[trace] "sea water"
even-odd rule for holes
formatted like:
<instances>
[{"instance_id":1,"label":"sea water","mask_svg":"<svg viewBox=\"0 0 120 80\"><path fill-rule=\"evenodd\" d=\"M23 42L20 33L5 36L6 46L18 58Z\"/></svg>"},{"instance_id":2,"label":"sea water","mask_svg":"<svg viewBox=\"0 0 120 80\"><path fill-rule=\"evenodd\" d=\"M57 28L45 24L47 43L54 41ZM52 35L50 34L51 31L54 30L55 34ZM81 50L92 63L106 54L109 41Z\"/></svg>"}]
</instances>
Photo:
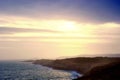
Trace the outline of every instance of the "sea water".
<instances>
[{"instance_id":1,"label":"sea water","mask_svg":"<svg viewBox=\"0 0 120 80\"><path fill-rule=\"evenodd\" d=\"M6 61L2 61L1 63L0 61L0 80L72 80L72 78L76 78L76 77L73 73L69 71L57 70L47 67L39 65L31 64L33 63L23 62L19 62L11 61L13 62L9 61L10 62Z\"/></svg>"}]
</instances>

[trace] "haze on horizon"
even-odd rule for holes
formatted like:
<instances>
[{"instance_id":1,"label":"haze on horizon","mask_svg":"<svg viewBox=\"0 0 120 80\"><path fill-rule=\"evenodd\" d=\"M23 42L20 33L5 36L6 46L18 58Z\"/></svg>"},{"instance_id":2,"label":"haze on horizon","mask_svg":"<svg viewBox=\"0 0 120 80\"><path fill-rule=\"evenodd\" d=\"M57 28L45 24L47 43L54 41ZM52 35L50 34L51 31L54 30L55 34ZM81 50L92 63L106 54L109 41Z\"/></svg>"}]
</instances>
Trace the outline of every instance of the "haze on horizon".
<instances>
[{"instance_id":1,"label":"haze on horizon","mask_svg":"<svg viewBox=\"0 0 120 80\"><path fill-rule=\"evenodd\" d=\"M57 58L63 56L67 56L88 55L110 54L120 53L120 4L120 0L0 0L0 60L6 60L11 59L9 60L18 59L26 59Z\"/></svg>"}]
</instances>

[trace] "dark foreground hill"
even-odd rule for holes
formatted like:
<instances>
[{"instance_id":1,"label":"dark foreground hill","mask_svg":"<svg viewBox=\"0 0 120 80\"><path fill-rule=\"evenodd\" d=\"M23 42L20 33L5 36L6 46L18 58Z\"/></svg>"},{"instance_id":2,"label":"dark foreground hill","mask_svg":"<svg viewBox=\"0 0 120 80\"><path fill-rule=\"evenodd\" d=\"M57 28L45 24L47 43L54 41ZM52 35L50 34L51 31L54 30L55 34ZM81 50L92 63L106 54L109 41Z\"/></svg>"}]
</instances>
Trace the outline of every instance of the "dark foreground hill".
<instances>
[{"instance_id":1,"label":"dark foreground hill","mask_svg":"<svg viewBox=\"0 0 120 80\"><path fill-rule=\"evenodd\" d=\"M116 62L110 63L106 65L96 67L92 69L90 70L92 71L90 71L83 76L83 77L76 79L74 80L120 80L120 61L118 62Z\"/></svg>"}]
</instances>

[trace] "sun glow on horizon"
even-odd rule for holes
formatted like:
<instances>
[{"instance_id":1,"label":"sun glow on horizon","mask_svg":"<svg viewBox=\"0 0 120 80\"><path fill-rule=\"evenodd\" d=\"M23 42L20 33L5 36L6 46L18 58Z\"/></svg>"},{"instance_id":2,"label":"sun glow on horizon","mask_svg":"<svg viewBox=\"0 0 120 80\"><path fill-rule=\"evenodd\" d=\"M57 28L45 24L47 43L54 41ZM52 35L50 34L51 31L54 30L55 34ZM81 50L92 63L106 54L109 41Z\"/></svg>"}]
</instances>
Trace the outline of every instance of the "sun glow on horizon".
<instances>
[{"instance_id":1,"label":"sun glow on horizon","mask_svg":"<svg viewBox=\"0 0 120 80\"><path fill-rule=\"evenodd\" d=\"M73 32L71 31L77 31L78 29L77 28L77 24L74 22L67 21L65 22L59 26L58 25L58 29L65 32L69 31Z\"/></svg>"},{"instance_id":2,"label":"sun glow on horizon","mask_svg":"<svg viewBox=\"0 0 120 80\"><path fill-rule=\"evenodd\" d=\"M7 18L8 18L6 21L6 17L7 16L0 16L2 21L5 21L2 23L0 23L0 26L12 27L21 28L28 28L32 29L30 28L35 29L50 29L51 31L51 29L59 31L65 31L63 32L68 31L76 31L77 29L77 23L73 21L66 20L62 19L60 20L58 19L54 20L56 19L47 20L43 20L37 19L27 18L13 17L12 16L8 17Z\"/></svg>"}]
</instances>

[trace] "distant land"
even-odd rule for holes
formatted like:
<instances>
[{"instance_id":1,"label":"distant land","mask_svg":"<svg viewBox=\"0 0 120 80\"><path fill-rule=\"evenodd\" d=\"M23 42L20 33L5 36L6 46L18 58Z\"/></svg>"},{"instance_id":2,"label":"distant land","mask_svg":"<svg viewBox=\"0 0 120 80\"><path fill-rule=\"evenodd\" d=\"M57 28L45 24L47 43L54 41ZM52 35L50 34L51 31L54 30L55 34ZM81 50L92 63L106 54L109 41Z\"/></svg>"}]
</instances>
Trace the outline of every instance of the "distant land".
<instances>
[{"instance_id":1,"label":"distant land","mask_svg":"<svg viewBox=\"0 0 120 80\"><path fill-rule=\"evenodd\" d=\"M120 53L112 54L113 53L109 54L110 53L106 54L96 54L98 55L93 54L87 55L89 54L85 54L74 56L67 56L57 57L57 59L64 59L68 58L81 57L99 57L97 56L104 57L120 57Z\"/></svg>"}]
</instances>

